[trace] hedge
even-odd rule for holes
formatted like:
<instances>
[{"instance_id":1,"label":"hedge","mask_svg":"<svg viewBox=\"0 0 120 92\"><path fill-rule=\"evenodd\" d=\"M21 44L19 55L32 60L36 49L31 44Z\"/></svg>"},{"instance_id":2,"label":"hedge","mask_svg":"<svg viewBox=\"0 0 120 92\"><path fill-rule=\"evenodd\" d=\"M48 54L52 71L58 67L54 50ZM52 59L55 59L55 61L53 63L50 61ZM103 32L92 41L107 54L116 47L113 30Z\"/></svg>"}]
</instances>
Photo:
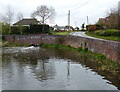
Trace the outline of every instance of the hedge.
<instances>
[{"instance_id":1,"label":"hedge","mask_svg":"<svg viewBox=\"0 0 120 92\"><path fill-rule=\"evenodd\" d=\"M11 26L11 34L27 34L29 31L29 27L27 26Z\"/></svg>"},{"instance_id":2,"label":"hedge","mask_svg":"<svg viewBox=\"0 0 120 92\"><path fill-rule=\"evenodd\" d=\"M112 29L108 29L106 30L98 30L92 33L93 34L100 36L120 36L120 31L118 30Z\"/></svg>"},{"instance_id":3,"label":"hedge","mask_svg":"<svg viewBox=\"0 0 120 92\"><path fill-rule=\"evenodd\" d=\"M45 25L41 24L42 25L35 25L37 24L33 25L34 24L30 25L30 33L49 33L49 25Z\"/></svg>"},{"instance_id":4,"label":"hedge","mask_svg":"<svg viewBox=\"0 0 120 92\"><path fill-rule=\"evenodd\" d=\"M33 24L35 25L25 26L11 26L11 29L10 34L22 34L20 35L25 34L35 34L38 33L36 34L43 33L49 33L49 25L41 25L43 24L39 25ZM3 28L3 34L9 34L9 26L7 25L3 25L2 30Z\"/></svg>"},{"instance_id":5,"label":"hedge","mask_svg":"<svg viewBox=\"0 0 120 92\"><path fill-rule=\"evenodd\" d=\"M86 27L87 31L92 31L104 29L103 28L101 25L95 24L97 25L87 25Z\"/></svg>"}]
</instances>

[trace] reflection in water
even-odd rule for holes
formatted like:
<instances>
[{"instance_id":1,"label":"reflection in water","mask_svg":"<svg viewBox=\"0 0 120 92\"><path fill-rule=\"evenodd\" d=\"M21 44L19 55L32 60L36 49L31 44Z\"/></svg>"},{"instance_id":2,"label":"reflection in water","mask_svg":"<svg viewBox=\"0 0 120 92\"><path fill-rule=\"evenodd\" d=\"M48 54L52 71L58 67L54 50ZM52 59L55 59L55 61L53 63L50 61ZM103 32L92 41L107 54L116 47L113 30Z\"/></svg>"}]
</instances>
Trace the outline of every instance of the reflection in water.
<instances>
[{"instance_id":1,"label":"reflection in water","mask_svg":"<svg viewBox=\"0 0 120 92\"><path fill-rule=\"evenodd\" d=\"M39 60L37 65L30 65L30 69L32 70L32 74L33 72L35 77L36 76L37 79L41 81L49 79L54 79L54 72L55 74L54 64L55 63L51 62L48 64L45 60L41 61L43 60Z\"/></svg>"},{"instance_id":2,"label":"reflection in water","mask_svg":"<svg viewBox=\"0 0 120 92\"><path fill-rule=\"evenodd\" d=\"M2 48L0 46L0 91L2 91Z\"/></svg>"},{"instance_id":3,"label":"reflection in water","mask_svg":"<svg viewBox=\"0 0 120 92\"><path fill-rule=\"evenodd\" d=\"M68 60L67 72L68 86L69 86L70 76L70 61Z\"/></svg>"},{"instance_id":4,"label":"reflection in water","mask_svg":"<svg viewBox=\"0 0 120 92\"><path fill-rule=\"evenodd\" d=\"M114 75L114 76L110 73L101 71L99 65L101 65L95 62L89 57L83 56L77 52L71 50L53 49L42 49L31 47L27 48L16 47L18 48L3 48L3 66L2 64L3 70L3 75L2 73L3 79L3 89L7 89L30 90L52 90L56 89L61 90L75 90L73 89L79 90L77 89L82 90L86 89L91 90L95 89L96 90L114 90L119 89L119 77L116 76L119 74ZM111 81L108 81L104 78L106 78ZM101 74L103 76L101 76L97 74ZM97 71L97 73L95 72L93 71ZM111 82L111 84L107 84ZM101 77L104 76L106 77Z\"/></svg>"}]
</instances>

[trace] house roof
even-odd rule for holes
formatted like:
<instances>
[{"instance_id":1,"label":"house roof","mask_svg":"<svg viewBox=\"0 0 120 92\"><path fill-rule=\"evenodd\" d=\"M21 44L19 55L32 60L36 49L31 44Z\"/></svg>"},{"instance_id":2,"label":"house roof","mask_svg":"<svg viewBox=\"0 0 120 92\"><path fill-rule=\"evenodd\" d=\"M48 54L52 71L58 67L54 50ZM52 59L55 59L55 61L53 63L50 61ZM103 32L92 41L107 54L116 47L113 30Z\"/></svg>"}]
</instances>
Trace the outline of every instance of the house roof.
<instances>
[{"instance_id":1,"label":"house roof","mask_svg":"<svg viewBox=\"0 0 120 92\"><path fill-rule=\"evenodd\" d=\"M60 26L56 25L52 27L56 29L54 30L71 30L69 29L73 30L75 29L71 26Z\"/></svg>"},{"instance_id":2,"label":"house roof","mask_svg":"<svg viewBox=\"0 0 120 92\"><path fill-rule=\"evenodd\" d=\"M56 25L52 27L54 28L63 29L67 27L63 26L60 26Z\"/></svg>"},{"instance_id":3,"label":"house roof","mask_svg":"<svg viewBox=\"0 0 120 92\"><path fill-rule=\"evenodd\" d=\"M38 23L37 19L33 18L35 19L23 19L13 24L14 25L27 25L34 24L38 24Z\"/></svg>"},{"instance_id":4,"label":"house roof","mask_svg":"<svg viewBox=\"0 0 120 92\"><path fill-rule=\"evenodd\" d=\"M99 22L105 22L106 20L106 18L99 18Z\"/></svg>"}]
</instances>

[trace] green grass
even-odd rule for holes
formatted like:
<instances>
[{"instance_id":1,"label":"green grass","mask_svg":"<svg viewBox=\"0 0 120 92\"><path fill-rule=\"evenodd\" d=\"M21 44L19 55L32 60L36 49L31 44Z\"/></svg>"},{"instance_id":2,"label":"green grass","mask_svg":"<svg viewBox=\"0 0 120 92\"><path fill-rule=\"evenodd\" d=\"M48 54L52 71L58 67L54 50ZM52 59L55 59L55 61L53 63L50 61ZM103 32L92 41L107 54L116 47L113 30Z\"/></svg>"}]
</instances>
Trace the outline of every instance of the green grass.
<instances>
[{"instance_id":1,"label":"green grass","mask_svg":"<svg viewBox=\"0 0 120 92\"><path fill-rule=\"evenodd\" d=\"M52 35L68 35L72 32L79 32L77 31L69 31L67 32L52 32Z\"/></svg>"},{"instance_id":2,"label":"green grass","mask_svg":"<svg viewBox=\"0 0 120 92\"><path fill-rule=\"evenodd\" d=\"M52 32L52 35L69 35L69 32Z\"/></svg>"},{"instance_id":3,"label":"green grass","mask_svg":"<svg viewBox=\"0 0 120 92\"><path fill-rule=\"evenodd\" d=\"M118 41L120 42L120 37L110 36L99 36L87 33L85 33L89 36L90 36L103 39L109 40Z\"/></svg>"},{"instance_id":4,"label":"green grass","mask_svg":"<svg viewBox=\"0 0 120 92\"><path fill-rule=\"evenodd\" d=\"M99 64L101 64L105 63L103 64L108 66L106 68L104 67L106 69L113 69L113 66L116 70L116 68L120 67L120 64L119 64L116 62L107 58L105 55L101 54L97 54L92 52L87 49L89 48L80 48L82 47L75 48L68 45L54 44L47 44L41 43L39 46L43 48L50 48L63 49L70 49L78 52L84 56L88 56L93 58L95 61L99 62Z\"/></svg>"},{"instance_id":5,"label":"green grass","mask_svg":"<svg viewBox=\"0 0 120 92\"><path fill-rule=\"evenodd\" d=\"M55 44L46 44L42 43L38 46L45 48L51 48L62 49L73 48L71 46L67 45Z\"/></svg>"},{"instance_id":6,"label":"green grass","mask_svg":"<svg viewBox=\"0 0 120 92\"><path fill-rule=\"evenodd\" d=\"M108 40L119 41L120 43L120 31L113 29L109 29L105 30L97 30L93 32L86 32L86 34L93 37L100 38Z\"/></svg>"},{"instance_id":7,"label":"green grass","mask_svg":"<svg viewBox=\"0 0 120 92\"><path fill-rule=\"evenodd\" d=\"M96 67L94 69L97 71L107 72L112 74L114 76L118 75L118 73L120 68L120 64L115 61L108 59L105 55L101 54L97 54L92 52L87 49L89 48L80 48L82 47L75 48L68 45L66 46L67 45L55 44L45 44L43 43L38 46L45 48L50 48L61 49L59 50L63 49L62 50L66 49L76 51L78 52L77 56L80 57L78 56L82 57L81 56L86 60L88 61L84 61L84 63L89 62L95 64L96 65L92 65ZM89 59L93 61L91 62L89 60Z\"/></svg>"}]
</instances>

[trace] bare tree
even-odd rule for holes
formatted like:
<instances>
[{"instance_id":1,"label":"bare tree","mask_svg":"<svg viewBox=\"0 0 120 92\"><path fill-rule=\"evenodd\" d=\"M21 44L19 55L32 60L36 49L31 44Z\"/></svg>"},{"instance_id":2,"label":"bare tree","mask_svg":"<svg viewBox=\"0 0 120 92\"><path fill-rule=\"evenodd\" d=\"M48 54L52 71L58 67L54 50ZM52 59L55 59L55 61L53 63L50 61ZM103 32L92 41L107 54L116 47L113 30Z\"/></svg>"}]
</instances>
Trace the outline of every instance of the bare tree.
<instances>
[{"instance_id":1,"label":"bare tree","mask_svg":"<svg viewBox=\"0 0 120 92\"><path fill-rule=\"evenodd\" d=\"M52 7L48 7L45 5L40 5L42 6L38 6L36 11L33 12L31 16L35 18L35 17L39 17L40 19L40 23L45 24L46 21L49 20L53 19L55 16L55 9Z\"/></svg>"},{"instance_id":2,"label":"bare tree","mask_svg":"<svg viewBox=\"0 0 120 92\"><path fill-rule=\"evenodd\" d=\"M105 28L112 29L118 29L119 25L120 17L118 7L114 8L108 9L110 10L106 12L106 18L103 18L105 19L100 21L97 23L104 27L105 25Z\"/></svg>"},{"instance_id":3,"label":"bare tree","mask_svg":"<svg viewBox=\"0 0 120 92\"><path fill-rule=\"evenodd\" d=\"M7 8L6 17L8 21L8 23L10 26L13 20L14 14L14 13L11 6L8 6Z\"/></svg>"},{"instance_id":4,"label":"bare tree","mask_svg":"<svg viewBox=\"0 0 120 92\"><path fill-rule=\"evenodd\" d=\"M23 14L20 12L18 12L17 16L17 20L20 21L22 18L23 20ZM20 33L22 36L23 32L23 27L20 25L19 24L20 29Z\"/></svg>"},{"instance_id":5,"label":"bare tree","mask_svg":"<svg viewBox=\"0 0 120 92\"><path fill-rule=\"evenodd\" d=\"M19 20L23 19L23 14L20 12L18 12L17 16L17 20Z\"/></svg>"},{"instance_id":6,"label":"bare tree","mask_svg":"<svg viewBox=\"0 0 120 92\"><path fill-rule=\"evenodd\" d=\"M118 13L118 7L114 8L110 9L110 10L107 16L107 26L110 28L118 28L118 20L120 17Z\"/></svg>"},{"instance_id":7,"label":"bare tree","mask_svg":"<svg viewBox=\"0 0 120 92\"><path fill-rule=\"evenodd\" d=\"M36 11L34 11L31 15L32 18L35 18L37 14L36 15Z\"/></svg>"},{"instance_id":8,"label":"bare tree","mask_svg":"<svg viewBox=\"0 0 120 92\"><path fill-rule=\"evenodd\" d=\"M11 32L11 27L10 26L12 23L14 15L14 13L11 6L8 6L7 9L6 13L6 17L5 17L7 20L8 25L9 23L9 35Z\"/></svg>"},{"instance_id":9,"label":"bare tree","mask_svg":"<svg viewBox=\"0 0 120 92\"><path fill-rule=\"evenodd\" d=\"M118 28L120 32L120 0L118 3Z\"/></svg>"}]
</instances>

